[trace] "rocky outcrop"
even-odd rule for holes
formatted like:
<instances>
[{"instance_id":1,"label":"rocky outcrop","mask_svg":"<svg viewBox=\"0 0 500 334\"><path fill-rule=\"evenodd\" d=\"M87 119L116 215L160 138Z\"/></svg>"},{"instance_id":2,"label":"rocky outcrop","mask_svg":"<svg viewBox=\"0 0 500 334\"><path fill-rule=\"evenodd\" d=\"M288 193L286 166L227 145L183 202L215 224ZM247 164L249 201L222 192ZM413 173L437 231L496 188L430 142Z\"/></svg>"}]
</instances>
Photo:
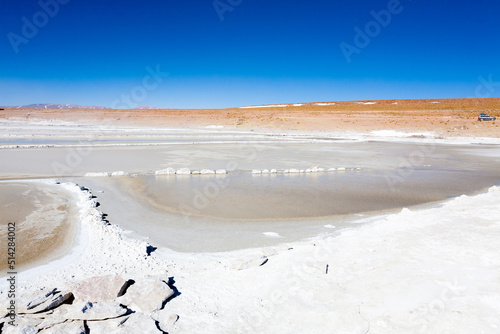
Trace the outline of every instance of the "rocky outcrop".
<instances>
[{"instance_id":1,"label":"rocky outcrop","mask_svg":"<svg viewBox=\"0 0 500 334\"><path fill-rule=\"evenodd\" d=\"M94 277L81 281L72 289L73 294L76 301L104 302L108 301L112 301L123 294L129 282L118 275L105 275L107 276Z\"/></svg>"},{"instance_id":2,"label":"rocky outcrop","mask_svg":"<svg viewBox=\"0 0 500 334\"><path fill-rule=\"evenodd\" d=\"M119 317L128 313L128 309L123 307L117 302L82 302L73 304L64 314L63 317L69 320L103 320L108 319L115 318Z\"/></svg>"},{"instance_id":3,"label":"rocky outcrop","mask_svg":"<svg viewBox=\"0 0 500 334\"><path fill-rule=\"evenodd\" d=\"M174 292L163 279L162 277L146 277L137 281L127 289L127 293L117 299L118 302L129 307L134 311L148 312L152 312L163 308L163 303L173 296Z\"/></svg>"},{"instance_id":4,"label":"rocky outcrop","mask_svg":"<svg viewBox=\"0 0 500 334\"><path fill-rule=\"evenodd\" d=\"M56 288L44 293L36 299L32 300L25 305L21 305L19 309L19 313L38 313L48 311L58 307L72 297L72 293L68 291L60 291Z\"/></svg>"},{"instance_id":5,"label":"rocky outcrop","mask_svg":"<svg viewBox=\"0 0 500 334\"><path fill-rule=\"evenodd\" d=\"M173 280L165 276L154 276L136 277L125 279L118 275L108 275L104 276L92 277L74 283L68 288L54 288L25 293L23 297L27 302L19 305L19 309L14 326L3 322L0 333L86 333L164 333L172 330L179 317L164 308L168 301L175 296L177 291L173 285Z\"/></svg>"}]
</instances>

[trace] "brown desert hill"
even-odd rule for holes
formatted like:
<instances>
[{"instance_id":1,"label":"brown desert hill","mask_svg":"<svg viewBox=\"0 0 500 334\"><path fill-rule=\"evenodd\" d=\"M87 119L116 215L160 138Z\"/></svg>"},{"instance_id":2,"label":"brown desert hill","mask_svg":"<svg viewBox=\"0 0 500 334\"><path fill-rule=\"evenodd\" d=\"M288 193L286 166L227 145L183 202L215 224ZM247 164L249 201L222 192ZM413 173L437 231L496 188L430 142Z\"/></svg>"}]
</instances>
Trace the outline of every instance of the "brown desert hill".
<instances>
[{"instance_id":1,"label":"brown desert hill","mask_svg":"<svg viewBox=\"0 0 500 334\"><path fill-rule=\"evenodd\" d=\"M394 130L408 132L433 132L439 136L467 136L500 137L500 128L498 122L481 122L477 120L479 113L484 112L500 118L500 98L468 98L466 99L426 99L392 100L337 101L296 103L287 103L285 107L275 105L237 108L215 109L7 109L0 112L0 119L25 119L63 120L75 122L115 124L144 126L201 127L209 125L221 125L226 127L270 131L307 131L344 132L348 131L367 132L375 130Z\"/></svg>"}]
</instances>

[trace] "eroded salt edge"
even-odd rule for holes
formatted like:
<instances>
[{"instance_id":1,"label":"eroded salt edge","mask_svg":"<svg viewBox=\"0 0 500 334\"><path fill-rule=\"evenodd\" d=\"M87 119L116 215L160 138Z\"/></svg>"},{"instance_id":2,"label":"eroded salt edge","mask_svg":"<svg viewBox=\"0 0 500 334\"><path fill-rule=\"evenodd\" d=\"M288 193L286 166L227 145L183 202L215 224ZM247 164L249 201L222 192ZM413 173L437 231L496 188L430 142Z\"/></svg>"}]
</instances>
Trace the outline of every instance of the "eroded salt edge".
<instances>
[{"instance_id":1,"label":"eroded salt edge","mask_svg":"<svg viewBox=\"0 0 500 334\"><path fill-rule=\"evenodd\" d=\"M152 254L148 257L146 249L150 244L144 241L125 237L126 231L116 225L107 224L103 217L103 213L96 208L97 203L90 192L77 184L68 182L60 184L54 180L32 180L30 181L46 184L57 184L73 195L78 211L77 225L79 230L76 243L68 255L60 259L52 261L47 264L23 271L18 274L18 284L21 291L53 285L56 282L68 282L95 276L111 274L119 274L125 276L142 276L146 274L164 274L168 264ZM6 282L2 281L0 285L0 296L5 293Z\"/></svg>"},{"instance_id":2,"label":"eroded salt edge","mask_svg":"<svg viewBox=\"0 0 500 334\"><path fill-rule=\"evenodd\" d=\"M107 225L101 213L96 207L96 202L89 191L81 188L78 184L68 182L60 184L54 180L24 180L24 182L35 182L47 184L58 184L73 195L79 208L78 217L79 232L77 245L71 250L70 254L61 259L19 273L20 285L26 289L48 285L56 281L72 281L98 275L115 274L130 275L163 274L167 266L172 265L172 261L151 254L151 256L146 256L146 249L150 243L125 236L127 232L117 225ZM426 210L437 210L445 215L445 210L463 205L463 210L468 210L467 205L475 204L483 198L500 197L500 186L492 186L486 192L471 197L464 195L452 199L443 203L440 207ZM386 217L370 221L377 225L407 217L408 213L415 213L423 210L412 211L404 207L400 212ZM248 249L219 253L224 256L239 255L246 253L253 253L259 249ZM325 235L318 236L294 242L296 246L310 241L324 239ZM0 296L7 285L3 280L0 284ZM184 255L171 251L175 258L182 259ZM489 209L481 207L474 207L478 210Z\"/></svg>"},{"instance_id":3,"label":"eroded salt edge","mask_svg":"<svg viewBox=\"0 0 500 334\"><path fill-rule=\"evenodd\" d=\"M338 239L332 238L317 238L325 241L321 244L309 242L293 242L294 249L293 253L274 247L279 251L268 261L278 263L278 267L266 265L261 267L268 275L269 288L286 288L286 283L296 283L297 274L289 270L291 281L280 280L279 272L284 269L302 267L307 260L315 259L313 255L321 255L314 264L318 268L315 273L307 276L311 281L307 282L313 292L324 286L325 263L331 265L329 275L337 275L337 280L349 279L350 289L344 296L341 289L333 290L336 294L336 300L345 310L341 317L347 317L346 328L359 318L358 313L362 310L364 316L373 319L372 325L375 329L383 327L379 323L387 318L387 314L391 314L391 319L400 320L407 320L408 311L422 305L427 299L416 299L406 298L402 309L398 303L397 311L384 304L380 305L380 300L385 300L390 293L396 291L404 296L409 292L416 291L407 286L412 282L422 283L422 278L426 282L431 279L448 284L453 284L453 272L445 272L445 276L435 274L437 270L441 270L440 263L445 263L446 257L428 270L423 270L423 266L433 262L426 261L428 249L406 247L413 245L410 238L407 245L404 239L408 232L414 232L413 237L422 233L426 240L438 228L442 236L446 236L449 231L462 228L449 218L463 217L459 223L467 223L466 226L476 226L477 232L495 232L495 230L484 230L489 226L497 226L500 222L500 209L499 205L500 187L492 186L487 192L474 196L468 196L464 195L450 200L430 209L417 210L413 211L406 209L358 229L350 229L342 232ZM444 315L451 314L459 306L458 310L467 311L468 319L473 319L476 315L485 316L488 310L478 308L487 305L493 306L499 303L492 298L498 290L498 282L492 285L493 276L489 278L488 290L483 283L485 278L480 276L485 271L479 271L475 275L460 283L471 289L481 284L480 296L484 299L472 305L475 309L463 304L463 302L471 303L477 300L477 296L470 294L471 290L466 290L467 294L459 300L449 298L445 300L447 308L441 311L448 311ZM199 311L208 305L212 305L210 301L213 296L212 290L206 291L203 286L198 286L205 276L201 278L197 275L192 275L188 273L181 279L199 295L195 304L185 303L180 306L190 306L183 310L186 319L194 322L185 321L184 326L193 329L208 328L204 320L212 320L209 324L214 324L212 313L209 318ZM252 310L253 304L247 303L236 309L231 303L234 299L234 295L229 292L222 293L223 289L219 289L220 297L217 310L224 310L216 326L225 325L230 326L236 317L243 312L248 315ZM476 244L479 248L469 250L480 256L481 262L473 268L480 269L480 265L489 266L491 271L498 267L498 258L494 243L488 243L491 253L484 253L481 247L484 243L485 234L476 234ZM111 256L115 268L127 268L133 261L134 254L129 258L129 253L135 253L134 249L126 249L122 256L118 256L123 247L124 240L118 240L122 245L110 253L100 254L86 250L86 254L92 253L102 257ZM317 320L317 311L324 310L316 307L312 313L300 313L301 300L292 296L289 302L296 301L292 309L297 311L294 315L299 315L293 325L295 330L300 325L310 326L312 322L307 320ZM57 284L70 276L56 275L52 273L29 283L34 287ZM391 251L392 243L386 250L380 248L384 246L379 240L388 237L390 241L399 241L398 245L404 250L407 257L414 258L415 262L409 261L393 264L395 258L399 259L403 257L399 248ZM75 192L77 197L90 205L81 207L83 215L86 209L91 212L97 212L95 205L90 204L93 200L87 196L75 184L63 184ZM218 286L230 283L236 287L239 285L233 280L226 280L234 274L229 271L226 276L216 271L210 277L210 271L204 271L209 281L212 276L219 280ZM447 251L453 258L453 251L456 247L457 243L449 244L444 240L437 240L434 251ZM248 275L242 277L246 280L241 286L252 287L255 277L255 272L251 271ZM416 270L415 265L419 271L420 280L408 281L408 273ZM365 305L362 309L358 306L354 307L349 303L353 298L363 300ZM449 319L441 316L432 319L438 319L438 325L449 326ZM390 281L389 287L375 283L381 276ZM144 268L154 268L154 265L148 265L141 259L141 273L147 273ZM270 314L270 319L274 319L280 316L279 320L283 320L283 315L279 311ZM98 242L110 244L108 236L104 234L108 239L93 238ZM90 273L97 275L107 269L101 267ZM110 228L104 225L111 234L124 230ZM247 249L231 253L248 254L253 250ZM94 223L102 225L102 219L94 215ZM429 294L428 284L418 291ZM401 329L397 322L391 322L395 329ZM224 307L231 307L231 313L224 317L227 311ZM355 310L356 317L350 317L350 309ZM323 253L317 253L318 246L323 247ZM70 266L65 270L74 270L79 266ZM467 267L457 273L469 273ZM337 284L334 280L331 289L336 289ZM262 307L259 302L257 311L262 312ZM476 221L477 216L487 219ZM187 255L183 255L183 260L189 260ZM373 268L372 260L377 260L376 264ZM431 294L429 302L435 302ZM415 244L420 247L429 243ZM461 268L460 263L456 263L456 268ZM263 326L272 322L259 323ZM360 260L360 265L352 265ZM485 329L488 325L481 321ZM352 245L352 249L344 246ZM494 236L489 234L491 241ZM361 275L358 280L355 275ZM172 305L177 309L179 305ZM201 265L198 260L196 265ZM327 302L331 305L330 298ZM290 317L288 312L285 317ZM358 241L364 242L358 245ZM369 254L381 254L375 256ZM255 292L251 290L249 294Z\"/></svg>"}]
</instances>

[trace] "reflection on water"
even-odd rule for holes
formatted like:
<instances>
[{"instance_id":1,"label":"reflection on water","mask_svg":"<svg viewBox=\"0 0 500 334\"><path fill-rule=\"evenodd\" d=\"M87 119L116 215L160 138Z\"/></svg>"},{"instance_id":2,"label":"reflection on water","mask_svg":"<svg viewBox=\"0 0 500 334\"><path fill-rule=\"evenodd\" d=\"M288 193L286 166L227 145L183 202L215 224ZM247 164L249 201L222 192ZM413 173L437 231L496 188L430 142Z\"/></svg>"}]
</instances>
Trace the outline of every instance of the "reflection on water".
<instances>
[{"instance_id":1,"label":"reflection on water","mask_svg":"<svg viewBox=\"0 0 500 334\"><path fill-rule=\"evenodd\" d=\"M149 238L148 242L187 252L225 251L251 247L263 247L333 232L352 226L352 222L390 211L394 212L404 207L444 200L450 197L477 192L500 183L500 151L497 146L471 145L445 145L405 143L361 142L357 143L328 143L300 144L268 143L255 147L228 145L160 148L149 151L126 150L128 158L145 164L161 157L165 161L159 167L190 168L223 168L231 161L239 167L226 175L203 176L199 175L183 176L168 175L109 178L74 178L72 181L88 186L98 197L102 210L109 215L109 219L126 229ZM306 174L253 175L248 172L254 168L306 168L316 163L322 167L362 167L361 171ZM109 151L108 156L124 170L128 166L122 159L114 160L117 153ZM266 232L275 232L283 238L271 238ZM149 165L148 170L158 167Z\"/></svg>"},{"instance_id":2,"label":"reflection on water","mask_svg":"<svg viewBox=\"0 0 500 334\"><path fill-rule=\"evenodd\" d=\"M498 176L456 171L441 171L430 169L416 171L403 182L389 185L385 174L373 171L269 175L233 174L222 176L190 176L186 177L164 176L149 176L126 179L122 182L130 182L129 189L141 189L141 191L132 191L131 195L145 199L154 207L172 213L230 220L250 220L311 218L338 215L345 215L404 207L442 200L487 187L494 180L498 181Z\"/></svg>"}]
</instances>

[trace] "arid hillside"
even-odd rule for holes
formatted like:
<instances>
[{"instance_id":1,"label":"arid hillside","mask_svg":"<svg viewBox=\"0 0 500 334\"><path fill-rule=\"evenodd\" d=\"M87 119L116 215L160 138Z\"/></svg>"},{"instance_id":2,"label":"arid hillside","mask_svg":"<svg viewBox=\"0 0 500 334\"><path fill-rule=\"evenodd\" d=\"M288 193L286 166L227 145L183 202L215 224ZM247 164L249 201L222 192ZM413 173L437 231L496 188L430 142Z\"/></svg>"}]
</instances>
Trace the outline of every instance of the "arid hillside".
<instances>
[{"instance_id":1,"label":"arid hillside","mask_svg":"<svg viewBox=\"0 0 500 334\"><path fill-rule=\"evenodd\" d=\"M0 119L62 121L109 124L184 127L201 127L211 125L219 125L228 128L236 128L273 131L282 131L286 130L338 132L351 131L365 132L385 129L412 132L430 131L440 136L467 136L500 137L499 121L493 122L479 122L477 118L480 112L485 112L493 116L500 117L500 98L491 98L475 99L450 99L400 100L379 100L301 103L250 106L239 108L217 109L7 109L0 112Z\"/></svg>"}]
</instances>

